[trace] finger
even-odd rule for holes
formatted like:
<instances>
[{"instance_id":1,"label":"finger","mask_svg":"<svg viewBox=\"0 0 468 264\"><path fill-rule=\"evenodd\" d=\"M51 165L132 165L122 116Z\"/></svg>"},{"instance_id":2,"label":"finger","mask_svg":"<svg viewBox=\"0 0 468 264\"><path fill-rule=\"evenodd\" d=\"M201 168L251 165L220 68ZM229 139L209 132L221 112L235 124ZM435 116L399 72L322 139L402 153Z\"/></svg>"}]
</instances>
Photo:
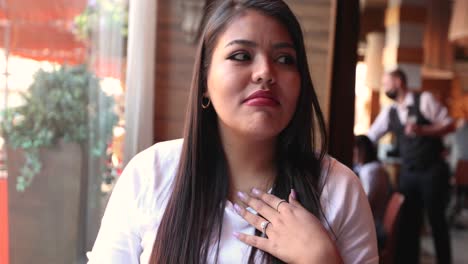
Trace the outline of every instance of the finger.
<instances>
[{"instance_id":1,"label":"finger","mask_svg":"<svg viewBox=\"0 0 468 264\"><path fill-rule=\"evenodd\" d=\"M290 204L297 207L302 205L297 201L297 194L295 190L293 189L291 189L291 192L289 196L289 200L288 198Z\"/></svg>"},{"instance_id":2,"label":"finger","mask_svg":"<svg viewBox=\"0 0 468 264\"><path fill-rule=\"evenodd\" d=\"M234 232L233 234L236 238L245 243L253 247L255 247L266 252L271 253L271 247L272 249L271 242L266 238L259 237L257 236L249 235L242 233Z\"/></svg>"},{"instance_id":3,"label":"finger","mask_svg":"<svg viewBox=\"0 0 468 264\"><path fill-rule=\"evenodd\" d=\"M268 204L262 200L257 199L250 196L242 192L239 192L238 195L241 200L246 204L271 222L276 221L278 212L274 209Z\"/></svg>"},{"instance_id":4,"label":"finger","mask_svg":"<svg viewBox=\"0 0 468 264\"><path fill-rule=\"evenodd\" d=\"M282 199L281 199L276 196L262 191L258 189L254 188L253 190L252 188L252 194L263 201L267 204L277 212L279 212L281 207L285 206L288 206L288 202Z\"/></svg>"},{"instance_id":5,"label":"finger","mask_svg":"<svg viewBox=\"0 0 468 264\"><path fill-rule=\"evenodd\" d=\"M237 204L234 204L234 208L239 215L244 218L247 222L253 226L258 230L262 232L264 231L262 228L262 223L266 221L269 221L264 218L252 213L241 206ZM271 223L267 225L267 227L264 234L268 236L269 231L272 227L272 224L270 220L269 222Z\"/></svg>"}]
</instances>

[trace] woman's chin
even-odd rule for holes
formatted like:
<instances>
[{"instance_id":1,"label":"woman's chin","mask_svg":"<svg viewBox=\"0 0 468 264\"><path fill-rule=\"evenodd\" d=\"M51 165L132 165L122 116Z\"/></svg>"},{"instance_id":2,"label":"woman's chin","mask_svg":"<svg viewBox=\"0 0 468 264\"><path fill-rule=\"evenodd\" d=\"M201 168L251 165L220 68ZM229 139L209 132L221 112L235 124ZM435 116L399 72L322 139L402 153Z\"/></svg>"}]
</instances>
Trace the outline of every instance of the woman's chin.
<instances>
[{"instance_id":1,"label":"woman's chin","mask_svg":"<svg viewBox=\"0 0 468 264\"><path fill-rule=\"evenodd\" d=\"M272 125L260 126L256 125L244 130L242 134L243 134L250 140L257 140L262 141L275 139L280 133L282 129L275 129Z\"/></svg>"}]
</instances>

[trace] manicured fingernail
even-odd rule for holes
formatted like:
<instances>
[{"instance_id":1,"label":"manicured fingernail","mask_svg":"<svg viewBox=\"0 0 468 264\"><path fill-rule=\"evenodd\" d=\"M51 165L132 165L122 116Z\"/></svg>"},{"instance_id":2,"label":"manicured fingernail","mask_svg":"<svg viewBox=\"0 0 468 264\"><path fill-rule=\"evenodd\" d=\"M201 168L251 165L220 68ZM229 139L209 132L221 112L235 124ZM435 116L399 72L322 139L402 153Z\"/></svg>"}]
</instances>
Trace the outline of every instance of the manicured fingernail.
<instances>
[{"instance_id":1,"label":"manicured fingernail","mask_svg":"<svg viewBox=\"0 0 468 264\"><path fill-rule=\"evenodd\" d=\"M238 204L234 204L234 208L237 213L239 213L243 210L242 209Z\"/></svg>"},{"instance_id":2,"label":"manicured fingernail","mask_svg":"<svg viewBox=\"0 0 468 264\"><path fill-rule=\"evenodd\" d=\"M247 195L244 193L239 191L237 194L240 199L244 201L247 200Z\"/></svg>"},{"instance_id":3,"label":"manicured fingernail","mask_svg":"<svg viewBox=\"0 0 468 264\"><path fill-rule=\"evenodd\" d=\"M253 188L252 191L252 193L256 195L260 195L261 193L261 191L259 189L255 188Z\"/></svg>"},{"instance_id":4,"label":"manicured fingernail","mask_svg":"<svg viewBox=\"0 0 468 264\"><path fill-rule=\"evenodd\" d=\"M240 234L237 232L235 231L232 233L234 237L239 238Z\"/></svg>"},{"instance_id":5,"label":"manicured fingernail","mask_svg":"<svg viewBox=\"0 0 468 264\"><path fill-rule=\"evenodd\" d=\"M293 199L297 200L297 195L295 190L293 189L291 189L291 194Z\"/></svg>"}]
</instances>

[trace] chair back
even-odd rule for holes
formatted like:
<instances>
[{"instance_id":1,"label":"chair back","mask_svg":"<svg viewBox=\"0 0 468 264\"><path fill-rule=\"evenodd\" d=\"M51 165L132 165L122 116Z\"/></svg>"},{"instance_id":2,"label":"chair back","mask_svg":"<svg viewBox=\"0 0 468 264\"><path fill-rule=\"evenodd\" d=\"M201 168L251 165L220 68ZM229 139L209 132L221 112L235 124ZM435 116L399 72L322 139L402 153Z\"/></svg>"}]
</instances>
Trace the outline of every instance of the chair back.
<instances>
[{"instance_id":1,"label":"chair back","mask_svg":"<svg viewBox=\"0 0 468 264\"><path fill-rule=\"evenodd\" d=\"M455 181L457 185L468 185L468 160L459 160L457 163L457 165L455 173Z\"/></svg>"},{"instance_id":2,"label":"chair back","mask_svg":"<svg viewBox=\"0 0 468 264\"><path fill-rule=\"evenodd\" d=\"M394 262L394 258L397 239L398 231L398 221L402 205L404 201L404 196L400 193L394 192L391 197L387 205L384 215L383 223L384 229L386 233L386 238L385 242L384 247L380 255L381 263L389 264Z\"/></svg>"}]
</instances>

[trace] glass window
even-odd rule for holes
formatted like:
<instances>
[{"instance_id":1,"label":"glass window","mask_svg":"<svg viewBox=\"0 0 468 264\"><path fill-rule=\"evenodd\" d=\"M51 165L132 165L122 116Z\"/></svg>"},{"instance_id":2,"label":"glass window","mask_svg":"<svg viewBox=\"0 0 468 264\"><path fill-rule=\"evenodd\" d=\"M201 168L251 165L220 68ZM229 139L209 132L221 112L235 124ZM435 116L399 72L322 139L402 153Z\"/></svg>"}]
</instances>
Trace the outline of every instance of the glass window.
<instances>
[{"instance_id":1,"label":"glass window","mask_svg":"<svg viewBox=\"0 0 468 264\"><path fill-rule=\"evenodd\" d=\"M124 107L128 0L49 0L5 0L0 7L0 132L0 263L85 263L85 251L90 250L95 239L105 205L113 185L122 168L122 148L125 135Z\"/></svg>"}]
</instances>

